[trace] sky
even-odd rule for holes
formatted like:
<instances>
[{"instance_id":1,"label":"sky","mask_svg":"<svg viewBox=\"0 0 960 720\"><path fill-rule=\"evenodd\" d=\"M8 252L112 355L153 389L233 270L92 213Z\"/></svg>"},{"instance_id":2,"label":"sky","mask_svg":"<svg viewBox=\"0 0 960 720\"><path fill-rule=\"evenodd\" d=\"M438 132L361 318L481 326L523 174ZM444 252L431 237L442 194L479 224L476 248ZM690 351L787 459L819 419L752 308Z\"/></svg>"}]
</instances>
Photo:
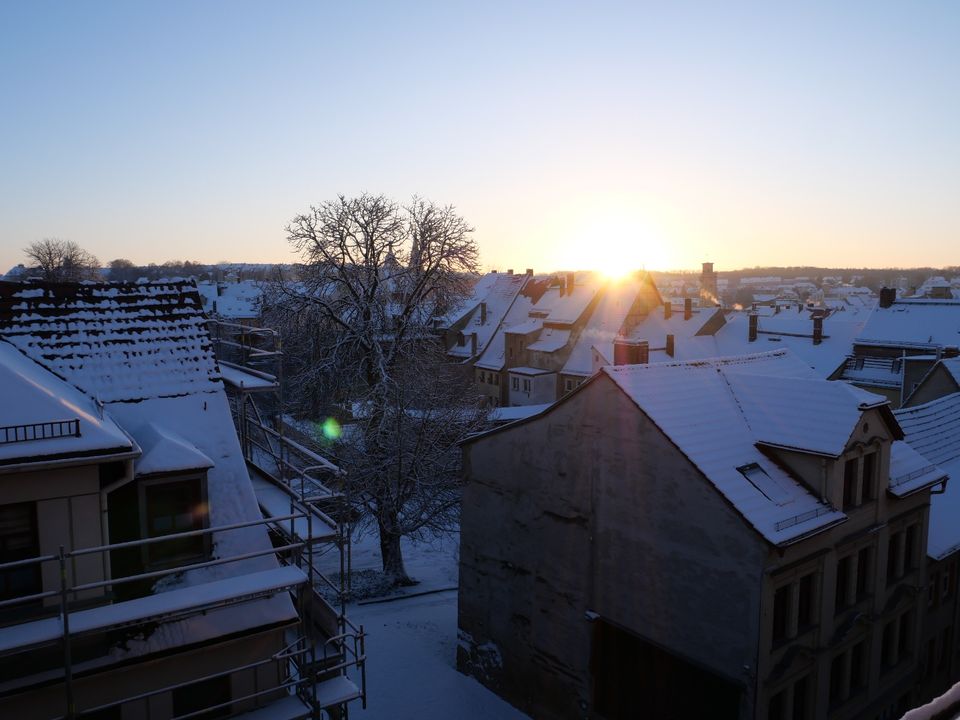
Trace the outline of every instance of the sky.
<instances>
[{"instance_id":1,"label":"sky","mask_svg":"<svg viewBox=\"0 0 960 720\"><path fill-rule=\"evenodd\" d=\"M949 2L670 3L460 2L57 2L8 0L0 4L0 273L24 259L23 247L46 236L71 239L106 262L119 256L141 263L171 260L293 262L284 226L313 203L366 191L405 201L415 194L456 208L474 228L484 269L548 270L626 265L651 269L693 269L710 260L721 270L764 265L897 267L960 265L960 4Z\"/></svg>"}]
</instances>

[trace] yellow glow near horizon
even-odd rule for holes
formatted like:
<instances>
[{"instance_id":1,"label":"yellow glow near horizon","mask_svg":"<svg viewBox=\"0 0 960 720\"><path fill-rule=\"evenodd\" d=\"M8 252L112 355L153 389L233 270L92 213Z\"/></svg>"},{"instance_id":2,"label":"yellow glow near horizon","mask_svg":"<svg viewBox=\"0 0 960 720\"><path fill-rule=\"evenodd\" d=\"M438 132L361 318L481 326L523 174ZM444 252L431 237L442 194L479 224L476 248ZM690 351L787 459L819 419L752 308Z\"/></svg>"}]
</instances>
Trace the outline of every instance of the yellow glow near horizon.
<instances>
[{"instance_id":1,"label":"yellow glow near horizon","mask_svg":"<svg viewBox=\"0 0 960 720\"><path fill-rule=\"evenodd\" d=\"M615 213L605 213L584 222L573 234L564 251L558 258L566 269L590 269L598 271L611 280L618 280L637 270L668 270L673 262L668 241L658 232L638 219Z\"/></svg>"}]
</instances>

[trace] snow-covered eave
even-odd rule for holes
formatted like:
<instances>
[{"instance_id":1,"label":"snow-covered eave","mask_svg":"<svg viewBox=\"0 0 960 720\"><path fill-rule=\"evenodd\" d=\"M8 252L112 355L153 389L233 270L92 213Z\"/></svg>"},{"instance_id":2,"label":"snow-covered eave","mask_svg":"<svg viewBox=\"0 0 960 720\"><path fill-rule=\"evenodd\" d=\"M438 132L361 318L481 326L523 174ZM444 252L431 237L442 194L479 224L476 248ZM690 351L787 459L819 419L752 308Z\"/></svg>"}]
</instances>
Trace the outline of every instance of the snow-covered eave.
<instances>
[{"instance_id":1,"label":"snow-covered eave","mask_svg":"<svg viewBox=\"0 0 960 720\"><path fill-rule=\"evenodd\" d=\"M853 344L872 347L897 348L928 350L935 350L944 346L941 343L929 342L923 342L908 340L884 339L875 339L859 337L853 340Z\"/></svg>"},{"instance_id":2,"label":"snow-covered eave","mask_svg":"<svg viewBox=\"0 0 960 720\"><path fill-rule=\"evenodd\" d=\"M864 385L868 387L872 387L894 389L899 389L902 385L902 381L881 379L882 378L858 377L852 377L845 374L839 378L843 381L856 386Z\"/></svg>"},{"instance_id":3,"label":"snow-covered eave","mask_svg":"<svg viewBox=\"0 0 960 720\"><path fill-rule=\"evenodd\" d=\"M892 483L895 478L891 478L887 488L889 494L900 499L913 495L942 483L945 490L949 475L932 464L929 468L924 468L924 472L916 477L911 477L896 484Z\"/></svg>"},{"instance_id":4,"label":"snow-covered eave","mask_svg":"<svg viewBox=\"0 0 960 720\"><path fill-rule=\"evenodd\" d=\"M833 459L839 458L842 454L843 450L838 453L831 451L793 446L763 440L759 440L754 444L761 450L767 449L788 451Z\"/></svg>"},{"instance_id":5,"label":"snow-covered eave","mask_svg":"<svg viewBox=\"0 0 960 720\"><path fill-rule=\"evenodd\" d=\"M849 519L845 514L840 517L833 517L828 521L810 528L806 529L799 533L773 543L777 548L785 548L807 539L813 536L829 530L842 524Z\"/></svg>"},{"instance_id":6,"label":"snow-covered eave","mask_svg":"<svg viewBox=\"0 0 960 720\"><path fill-rule=\"evenodd\" d=\"M77 453L69 453L26 456L7 459L0 461L0 474L4 474L26 470L34 471L48 468L57 468L111 461L118 461L137 458L141 451L133 447L118 447L101 450L96 450Z\"/></svg>"}]
</instances>

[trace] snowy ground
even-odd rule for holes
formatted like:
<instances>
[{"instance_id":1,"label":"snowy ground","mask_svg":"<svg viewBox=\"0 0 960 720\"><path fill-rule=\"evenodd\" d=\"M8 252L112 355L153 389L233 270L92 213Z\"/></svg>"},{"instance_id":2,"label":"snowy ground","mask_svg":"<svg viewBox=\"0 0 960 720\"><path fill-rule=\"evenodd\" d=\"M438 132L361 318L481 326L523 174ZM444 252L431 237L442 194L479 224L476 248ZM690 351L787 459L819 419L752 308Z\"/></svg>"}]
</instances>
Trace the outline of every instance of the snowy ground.
<instances>
[{"instance_id":1,"label":"snowy ground","mask_svg":"<svg viewBox=\"0 0 960 720\"><path fill-rule=\"evenodd\" d=\"M403 549L408 573L421 583L404 591L411 596L387 602L361 602L348 605L348 616L354 624L363 625L366 633L368 701L366 711L354 703L350 709L351 718L363 720L404 720L408 718L420 720L491 720L528 718L475 681L455 669L457 626L457 565L458 537L452 536L429 543L414 543L404 540ZM366 537L356 542L353 551L353 569L380 569L380 555L375 537Z\"/></svg>"}]
</instances>

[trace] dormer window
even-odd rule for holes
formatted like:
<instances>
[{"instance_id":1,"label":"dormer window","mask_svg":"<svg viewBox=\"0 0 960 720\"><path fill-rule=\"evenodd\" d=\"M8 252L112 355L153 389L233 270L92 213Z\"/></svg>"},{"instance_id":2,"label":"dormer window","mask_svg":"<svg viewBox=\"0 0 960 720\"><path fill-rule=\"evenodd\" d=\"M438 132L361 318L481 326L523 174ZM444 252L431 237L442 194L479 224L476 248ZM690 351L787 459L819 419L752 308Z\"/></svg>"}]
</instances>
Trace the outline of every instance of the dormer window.
<instances>
[{"instance_id":1,"label":"dormer window","mask_svg":"<svg viewBox=\"0 0 960 720\"><path fill-rule=\"evenodd\" d=\"M145 539L204 529L210 526L206 494L205 474L192 477L165 477L142 481L139 486L140 500L141 527ZM198 535L143 546L143 565L148 568L169 567L200 562L210 557L209 535Z\"/></svg>"},{"instance_id":2,"label":"dormer window","mask_svg":"<svg viewBox=\"0 0 960 720\"><path fill-rule=\"evenodd\" d=\"M875 499L877 492L877 482L878 452L872 451L861 456L848 459L844 462L842 508L845 511L853 509Z\"/></svg>"}]
</instances>

